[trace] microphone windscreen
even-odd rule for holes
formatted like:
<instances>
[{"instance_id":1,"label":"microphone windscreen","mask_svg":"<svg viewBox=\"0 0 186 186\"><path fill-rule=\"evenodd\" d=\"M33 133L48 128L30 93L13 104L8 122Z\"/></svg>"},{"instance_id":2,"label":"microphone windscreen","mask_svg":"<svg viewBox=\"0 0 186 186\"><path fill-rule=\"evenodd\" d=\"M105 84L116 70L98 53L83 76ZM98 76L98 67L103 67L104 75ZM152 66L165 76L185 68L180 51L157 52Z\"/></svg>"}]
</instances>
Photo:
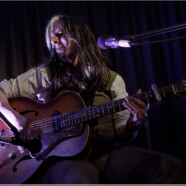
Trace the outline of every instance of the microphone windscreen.
<instances>
[{"instance_id":1,"label":"microphone windscreen","mask_svg":"<svg viewBox=\"0 0 186 186\"><path fill-rule=\"evenodd\" d=\"M100 36L97 41L98 46L102 49L108 49L109 47L105 45L105 40L109 37L105 35L101 36Z\"/></svg>"}]
</instances>

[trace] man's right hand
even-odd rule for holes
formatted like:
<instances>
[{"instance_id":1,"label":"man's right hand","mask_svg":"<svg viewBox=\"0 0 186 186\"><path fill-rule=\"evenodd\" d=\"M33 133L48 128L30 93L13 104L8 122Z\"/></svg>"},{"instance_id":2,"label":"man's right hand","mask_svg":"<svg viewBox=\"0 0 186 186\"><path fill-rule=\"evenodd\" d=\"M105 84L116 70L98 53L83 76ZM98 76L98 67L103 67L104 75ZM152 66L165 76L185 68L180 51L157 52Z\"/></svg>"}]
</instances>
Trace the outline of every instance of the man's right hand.
<instances>
[{"instance_id":1,"label":"man's right hand","mask_svg":"<svg viewBox=\"0 0 186 186\"><path fill-rule=\"evenodd\" d=\"M11 126L14 126L20 134L20 138L26 140L26 139L30 139L32 128L31 122L25 117L23 116L15 110L13 109L9 103L7 96L0 90L0 108L1 114L5 117L7 121L7 125L11 128L14 128Z\"/></svg>"}]
</instances>

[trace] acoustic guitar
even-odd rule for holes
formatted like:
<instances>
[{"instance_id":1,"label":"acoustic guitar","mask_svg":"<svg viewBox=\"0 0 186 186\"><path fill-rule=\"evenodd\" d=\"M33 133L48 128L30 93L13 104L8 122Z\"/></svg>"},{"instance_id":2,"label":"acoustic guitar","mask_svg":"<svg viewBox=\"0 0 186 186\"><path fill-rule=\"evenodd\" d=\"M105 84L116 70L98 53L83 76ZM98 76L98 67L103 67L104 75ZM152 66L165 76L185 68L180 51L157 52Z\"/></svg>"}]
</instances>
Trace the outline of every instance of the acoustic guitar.
<instances>
[{"instance_id":1,"label":"acoustic guitar","mask_svg":"<svg viewBox=\"0 0 186 186\"><path fill-rule=\"evenodd\" d=\"M124 110L125 108L123 104L124 98L99 105L86 108L84 102L80 96L73 92L67 92L54 99L49 103L43 104L24 97L19 97L8 100L13 109L25 116L30 122L31 120L33 135L33 139L28 141L20 139L16 129L10 124L6 118L2 115L0 119L0 141L2 141L0 144L0 183L17 184L22 183L29 179L45 160L50 157L53 156L77 158L87 155L91 150L93 137L92 133L93 131L88 124L91 120L95 119ZM159 101L157 96L162 99L172 95L184 97L186 96L186 81L184 80L175 84L137 95L132 96L146 103L149 103L155 101Z\"/></svg>"}]
</instances>

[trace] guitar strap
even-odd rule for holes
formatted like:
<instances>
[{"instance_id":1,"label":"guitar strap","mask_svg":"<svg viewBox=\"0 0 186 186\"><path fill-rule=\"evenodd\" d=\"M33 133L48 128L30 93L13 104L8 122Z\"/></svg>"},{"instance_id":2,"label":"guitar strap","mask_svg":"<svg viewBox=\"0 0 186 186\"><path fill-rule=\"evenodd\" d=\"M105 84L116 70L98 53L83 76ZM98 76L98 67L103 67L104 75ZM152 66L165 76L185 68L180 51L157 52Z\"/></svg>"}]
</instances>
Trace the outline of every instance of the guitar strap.
<instances>
[{"instance_id":1,"label":"guitar strap","mask_svg":"<svg viewBox=\"0 0 186 186\"><path fill-rule=\"evenodd\" d=\"M95 94L96 88L95 87L93 88L87 88L87 90L80 93L80 94L84 101L86 105L86 107L92 106L93 104Z\"/></svg>"}]
</instances>

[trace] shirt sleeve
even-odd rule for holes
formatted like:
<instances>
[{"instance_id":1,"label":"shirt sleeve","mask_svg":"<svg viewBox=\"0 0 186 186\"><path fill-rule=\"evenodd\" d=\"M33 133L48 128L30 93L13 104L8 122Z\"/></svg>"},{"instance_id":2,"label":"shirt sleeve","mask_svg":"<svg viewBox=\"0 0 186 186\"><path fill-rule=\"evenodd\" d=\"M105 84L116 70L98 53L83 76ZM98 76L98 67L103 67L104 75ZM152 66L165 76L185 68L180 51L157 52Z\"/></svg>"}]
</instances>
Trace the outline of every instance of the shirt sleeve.
<instances>
[{"instance_id":1,"label":"shirt sleeve","mask_svg":"<svg viewBox=\"0 0 186 186\"><path fill-rule=\"evenodd\" d=\"M6 80L5 78L4 80L0 82L0 89L6 94L8 99L18 97L25 97L32 98L36 96L40 95L40 97L44 97L47 91L51 84L49 81L49 77L45 66L39 66L41 67L36 67L32 68L26 72L18 76L14 79Z\"/></svg>"},{"instance_id":2,"label":"shirt sleeve","mask_svg":"<svg viewBox=\"0 0 186 186\"><path fill-rule=\"evenodd\" d=\"M115 97L112 99L115 100L122 99L123 98L127 96L128 96L128 94L126 90L125 82L124 81L120 75L117 75L114 81L113 82L111 87L111 91L114 91L115 93ZM120 128L125 125L126 125L128 119L130 115L130 112L128 110L125 110L118 112L114 114L115 127L116 129Z\"/></svg>"}]
</instances>

